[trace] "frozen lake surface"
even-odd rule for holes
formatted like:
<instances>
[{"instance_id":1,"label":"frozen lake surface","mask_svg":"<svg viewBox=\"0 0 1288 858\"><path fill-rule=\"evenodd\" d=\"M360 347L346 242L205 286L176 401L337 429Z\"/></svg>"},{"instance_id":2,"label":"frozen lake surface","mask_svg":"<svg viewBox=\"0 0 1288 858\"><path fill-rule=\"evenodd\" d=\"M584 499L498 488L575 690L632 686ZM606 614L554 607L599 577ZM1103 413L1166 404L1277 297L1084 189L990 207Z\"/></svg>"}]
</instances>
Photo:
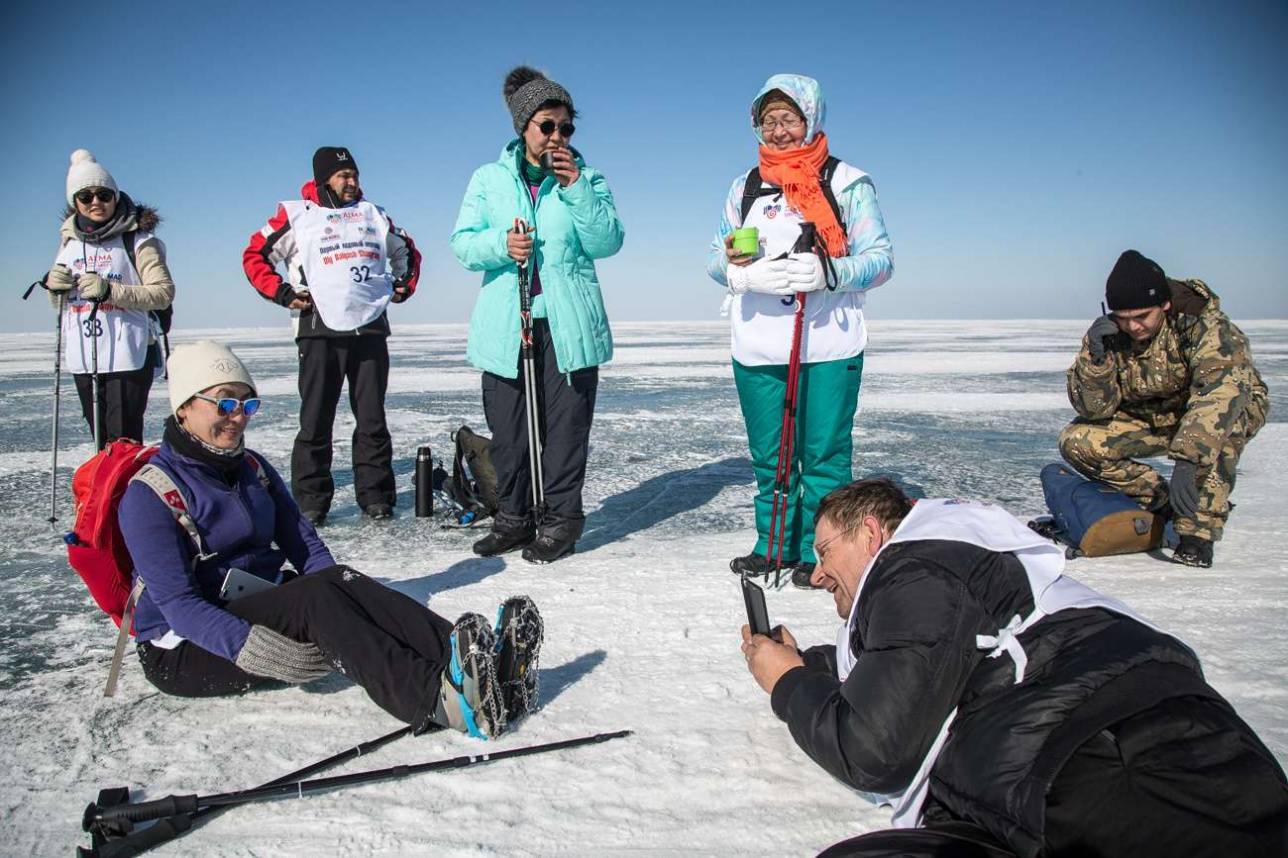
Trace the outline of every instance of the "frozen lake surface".
<instances>
[{"instance_id":1,"label":"frozen lake surface","mask_svg":"<svg viewBox=\"0 0 1288 858\"><path fill-rule=\"evenodd\" d=\"M510 593L530 593L544 613L543 710L490 746L448 731L399 741L338 771L386 767L632 727L635 736L599 746L231 810L156 855L622 854L807 855L848 836L887 825L889 812L867 806L800 753L749 675L738 649L743 602L726 562L753 546L752 478L722 322L617 325L617 357L602 374L586 491L588 528L575 556L551 566L530 566L517 557L476 559L469 546L482 532L437 530L411 516L413 460L420 443L448 453L450 431L464 422L484 431L478 374L464 362L464 326L400 327L390 342L393 366L388 404L400 498L399 518L379 524L359 518L347 469L352 419L342 406L337 425L337 500L323 536L336 558L385 581L451 619L468 609L488 613ZM169 698L151 689L131 652L116 699L100 696L115 631L67 566L61 541L47 523L52 334L0 337L0 662L0 810L0 853L19 855L63 854L87 840L78 827L83 808L103 786L129 785L145 798L246 788L399 726L338 675L307 685L208 702ZM1057 457L1055 436L1071 416L1062 378L1087 322L875 322L872 326L855 435L855 475L890 473L923 495L992 499L1024 518L1043 512L1038 470ZM1243 324L1272 395L1271 420L1241 461L1235 511L1212 570L1184 568L1146 556L1073 561L1070 573L1131 605L1196 648L1215 687L1228 697L1280 759L1288 761L1288 532L1279 464L1288 459L1288 411L1277 397L1288 388L1288 321ZM212 335L229 343L248 364L268 402L248 434L249 444L285 472L296 424L295 349L286 330L182 332L176 342ZM833 641L837 622L829 595L790 590L768 594L772 620L787 623L803 646ZM65 376L59 480L65 486L92 446ZM148 415L149 438L157 439L167 400L160 381ZM63 526L71 527L70 489L58 501Z\"/></svg>"}]
</instances>

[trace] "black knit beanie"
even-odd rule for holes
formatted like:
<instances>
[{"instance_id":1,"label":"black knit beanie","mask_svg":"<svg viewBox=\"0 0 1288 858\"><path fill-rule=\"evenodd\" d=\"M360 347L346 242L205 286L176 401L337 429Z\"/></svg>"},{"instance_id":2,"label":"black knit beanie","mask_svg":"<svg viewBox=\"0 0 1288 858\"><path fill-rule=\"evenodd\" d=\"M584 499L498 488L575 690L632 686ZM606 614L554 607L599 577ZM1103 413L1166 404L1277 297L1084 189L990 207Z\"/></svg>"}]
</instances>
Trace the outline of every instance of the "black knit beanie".
<instances>
[{"instance_id":1,"label":"black knit beanie","mask_svg":"<svg viewBox=\"0 0 1288 858\"><path fill-rule=\"evenodd\" d=\"M325 186L331 176L343 169L351 169L358 171L356 162L348 149L344 147L322 147L316 150L312 161L314 180L319 189Z\"/></svg>"},{"instance_id":2,"label":"black knit beanie","mask_svg":"<svg viewBox=\"0 0 1288 858\"><path fill-rule=\"evenodd\" d=\"M1126 250L1118 259L1108 278L1106 286L1106 302L1111 311L1144 309L1162 305L1171 298L1166 276L1158 264L1134 250Z\"/></svg>"}]
</instances>

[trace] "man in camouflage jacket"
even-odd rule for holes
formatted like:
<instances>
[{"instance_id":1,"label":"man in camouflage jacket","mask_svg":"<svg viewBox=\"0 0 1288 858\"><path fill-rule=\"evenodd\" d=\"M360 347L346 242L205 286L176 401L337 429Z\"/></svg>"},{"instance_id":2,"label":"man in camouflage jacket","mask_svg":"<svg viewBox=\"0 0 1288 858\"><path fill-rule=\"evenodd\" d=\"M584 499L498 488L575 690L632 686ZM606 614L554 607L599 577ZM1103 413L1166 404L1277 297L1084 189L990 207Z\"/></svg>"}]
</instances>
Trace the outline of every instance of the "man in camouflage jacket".
<instances>
[{"instance_id":1,"label":"man in camouflage jacket","mask_svg":"<svg viewBox=\"0 0 1288 858\"><path fill-rule=\"evenodd\" d=\"M1254 364L1246 336L1220 309L1218 298L1203 281L1168 279L1157 264L1132 249L1121 255L1107 281L1106 297L1110 312L1093 323L1067 376L1068 396L1079 417L1062 431L1058 444L1065 459L1084 476L1109 484L1137 500L1144 507L1172 517L1180 542L1172 558L1188 565L1211 566L1213 543L1220 539L1229 508L1239 454L1268 418L1268 391ZM1170 481L1138 459L1166 454L1175 463Z\"/></svg>"}]
</instances>

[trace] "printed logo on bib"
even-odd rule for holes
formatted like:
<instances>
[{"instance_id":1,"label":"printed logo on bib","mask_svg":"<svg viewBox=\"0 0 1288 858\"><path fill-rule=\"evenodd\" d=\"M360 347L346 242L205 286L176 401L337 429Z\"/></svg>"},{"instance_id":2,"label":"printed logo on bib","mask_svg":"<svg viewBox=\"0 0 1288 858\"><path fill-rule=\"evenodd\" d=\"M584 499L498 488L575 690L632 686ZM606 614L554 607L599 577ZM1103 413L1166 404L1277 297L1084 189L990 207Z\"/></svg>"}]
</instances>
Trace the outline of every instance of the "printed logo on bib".
<instances>
[{"instance_id":1,"label":"printed logo on bib","mask_svg":"<svg viewBox=\"0 0 1288 858\"><path fill-rule=\"evenodd\" d=\"M764 217L771 219L775 218L782 209L782 204L780 203L766 205L763 210Z\"/></svg>"},{"instance_id":2,"label":"printed logo on bib","mask_svg":"<svg viewBox=\"0 0 1288 858\"><path fill-rule=\"evenodd\" d=\"M351 208L330 210L310 206L292 218L305 275L319 313L326 324L336 330L353 330L378 318L391 299L393 278L387 271L386 242L388 223L376 207L364 201Z\"/></svg>"}]
</instances>

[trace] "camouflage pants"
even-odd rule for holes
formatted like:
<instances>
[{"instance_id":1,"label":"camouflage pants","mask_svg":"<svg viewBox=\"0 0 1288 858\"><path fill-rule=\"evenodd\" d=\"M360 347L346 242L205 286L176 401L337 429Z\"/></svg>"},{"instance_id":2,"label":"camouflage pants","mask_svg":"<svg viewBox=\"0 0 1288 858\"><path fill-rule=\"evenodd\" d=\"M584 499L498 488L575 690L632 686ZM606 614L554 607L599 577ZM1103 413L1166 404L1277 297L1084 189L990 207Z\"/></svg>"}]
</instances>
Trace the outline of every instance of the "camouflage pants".
<instances>
[{"instance_id":1,"label":"camouflage pants","mask_svg":"<svg viewBox=\"0 0 1288 858\"><path fill-rule=\"evenodd\" d=\"M1174 430L1159 430L1142 420L1120 413L1109 419L1092 421L1079 418L1062 430L1058 446L1066 461L1083 476L1108 484L1136 500L1146 509L1160 509L1168 499L1168 482L1158 471L1136 459L1167 455ZM1175 518L1174 527L1179 535L1189 534L1214 541L1220 540L1229 511L1228 499L1234 487L1238 459L1247 441L1260 425L1249 427L1249 420L1241 418L1235 431L1228 437L1213 466L1198 471L1199 509L1193 518Z\"/></svg>"}]
</instances>

